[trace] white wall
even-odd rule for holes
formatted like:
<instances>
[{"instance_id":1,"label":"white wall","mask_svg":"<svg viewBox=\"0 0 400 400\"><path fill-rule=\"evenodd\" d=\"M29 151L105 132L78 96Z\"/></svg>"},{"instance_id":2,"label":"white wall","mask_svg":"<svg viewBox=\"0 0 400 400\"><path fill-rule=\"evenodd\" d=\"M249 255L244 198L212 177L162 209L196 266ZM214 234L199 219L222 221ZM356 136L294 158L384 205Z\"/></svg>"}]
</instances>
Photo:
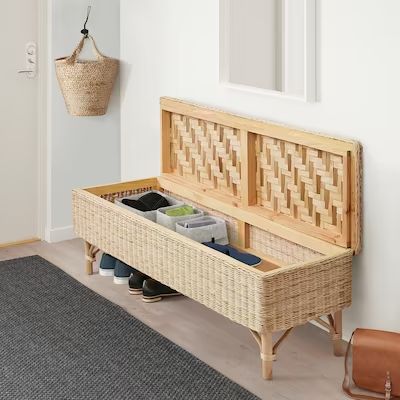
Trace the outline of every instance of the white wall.
<instances>
[{"instance_id":1,"label":"white wall","mask_svg":"<svg viewBox=\"0 0 400 400\"><path fill-rule=\"evenodd\" d=\"M284 66L285 70L284 79L284 89L286 93L299 96L304 96L304 67L305 29L305 16L304 1L292 0L285 0L285 6L287 13L284 31L284 36L286 36L284 54Z\"/></svg>"},{"instance_id":2,"label":"white wall","mask_svg":"<svg viewBox=\"0 0 400 400\"><path fill-rule=\"evenodd\" d=\"M73 117L68 114L56 79L53 59L71 54L81 38L80 34L86 14L86 6L90 3L92 7L88 28L95 39L100 51L109 56L119 58L120 15L119 0L93 0L88 3L80 0L52 0L51 29L50 45L51 51L50 114L51 121L48 168L50 172L49 199L50 205L46 233L47 240L57 240L69 238L72 232L71 209L71 189L77 187L82 187L118 181L120 177L120 108L119 81L114 89L108 112L105 116L95 117Z\"/></svg>"},{"instance_id":3,"label":"white wall","mask_svg":"<svg viewBox=\"0 0 400 400\"><path fill-rule=\"evenodd\" d=\"M122 179L157 175L159 171L159 95L169 95L217 106L231 111L281 122L302 128L339 136L347 136L360 140L364 147L364 250L354 261L354 296L352 308L345 313L345 328L347 332L358 326L396 330L400 330L400 263L398 248L400 244L398 229L400 222L399 202L400 194L400 159L399 154L400 134L398 118L400 83L400 58L398 50L400 39L400 26L398 19L400 4L398 0L378 0L318 0L317 15L318 103L312 104L240 92L220 87L218 83L218 0L146 0L121 0L121 56L125 64L122 82L124 89L122 100Z\"/></svg>"},{"instance_id":4,"label":"white wall","mask_svg":"<svg viewBox=\"0 0 400 400\"><path fill-rule=\"evenodd\" d=\"M227 50L229 59L228 64L229 75L226 79L230 82L272 90L277 90L277 73L276 69L280 69L280 64L277 59L278 53L277 49L281 47L280 38L278 32L281 28L281 24L277 22L278 9L277 0L251 0L249 8L249 2L241 0L230 0L225 23L228 27L227 42L228 43Z\"/></svg>"}]
</instances>

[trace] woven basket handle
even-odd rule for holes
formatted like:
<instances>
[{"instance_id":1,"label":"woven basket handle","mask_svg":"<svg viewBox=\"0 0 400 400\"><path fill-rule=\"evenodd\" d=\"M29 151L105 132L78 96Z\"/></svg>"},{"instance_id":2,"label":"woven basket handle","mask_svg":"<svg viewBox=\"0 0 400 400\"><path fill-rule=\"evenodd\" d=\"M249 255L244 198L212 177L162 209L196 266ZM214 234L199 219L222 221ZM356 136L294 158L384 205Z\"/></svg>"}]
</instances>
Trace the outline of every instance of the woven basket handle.
<instances>
[{"instance_id":1,"label":"woven basket handle","mask_svg":"<svg viewBox=\"0 0 400 400\"><path fill-rule=\"evenodd\" d=\"M81 40L78 45L73 52L71 56L66 59L66 63L74 64L77 60L83 48L84 44L86 38L89 38L92 44L92 47L94 55L96 56L98 60L102 59L106 58L105 57L98 49L94 40L92 36L89 35L88 37L84 36Z\"/></svg>"}]
</instances>

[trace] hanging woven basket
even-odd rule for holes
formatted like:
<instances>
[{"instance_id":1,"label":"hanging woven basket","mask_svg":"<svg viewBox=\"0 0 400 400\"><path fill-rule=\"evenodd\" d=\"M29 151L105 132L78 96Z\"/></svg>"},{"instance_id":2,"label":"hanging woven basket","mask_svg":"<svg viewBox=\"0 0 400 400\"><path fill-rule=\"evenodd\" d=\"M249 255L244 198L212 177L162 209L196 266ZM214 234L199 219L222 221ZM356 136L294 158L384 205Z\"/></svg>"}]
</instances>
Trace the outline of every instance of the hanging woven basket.
<instances>
[{"instance_id":1,"label":"hanging woven basket","mask_svg":"<svg viewBox=\"0 0 400 400\"><path fill-rule=\"evenodd\" d=\"M107 57L100 53L92 37L88 36L87 38L91 41L96 60L79 60L79 55L84 45L86 37L82 39L74 51L71 56L60 58L55 60L57 78L69 113L75 116L98 116L106 113L113 87L118 71L119 65L119 61L115 59Z\"/></svg>"}]
</instances>

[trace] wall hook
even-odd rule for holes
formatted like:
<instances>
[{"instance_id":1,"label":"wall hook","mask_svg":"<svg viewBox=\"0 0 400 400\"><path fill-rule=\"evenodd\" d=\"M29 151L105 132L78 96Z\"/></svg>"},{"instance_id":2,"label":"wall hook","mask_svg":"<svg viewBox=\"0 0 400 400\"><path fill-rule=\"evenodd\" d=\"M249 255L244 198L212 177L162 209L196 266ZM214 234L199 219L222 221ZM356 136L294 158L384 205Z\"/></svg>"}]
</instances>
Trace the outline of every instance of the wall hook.
<instances>
[{"instance_id":1,"label":"wall hook","mask_svg":"<svg viewBox=\"0 0 400 400\"><path fill-rule=\"evenodd\" d=\"M86 28L87 22L88 22L91 10L91 6L89 5L87 9L87 13L86 20L85 20L83 29L81 31L85 38L88 38L89 32L88 28L87 30Z\"/></svg>"}]
</instances>

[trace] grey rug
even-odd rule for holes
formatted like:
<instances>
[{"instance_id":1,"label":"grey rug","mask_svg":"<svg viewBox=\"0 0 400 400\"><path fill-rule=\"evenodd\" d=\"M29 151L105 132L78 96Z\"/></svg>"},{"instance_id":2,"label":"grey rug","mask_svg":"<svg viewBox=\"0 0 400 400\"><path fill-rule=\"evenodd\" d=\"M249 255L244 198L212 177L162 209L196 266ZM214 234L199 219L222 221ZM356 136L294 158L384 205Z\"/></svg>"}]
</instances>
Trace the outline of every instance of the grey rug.
<instances>
[{"instance_id":1,"label":"grey rug","mask_svg":"<svg viewBox=\"0 0 400 400\"><path fill-rule=\"evenodd\" d=\"M207 400L218 399L258 399L256 397L142 323L117 306L87 288L50 263L38 256L0 262L0 398L16 400L77 399L115 400L124 399L136 400L191 399Z\"/></svg>"}]
</instances>

